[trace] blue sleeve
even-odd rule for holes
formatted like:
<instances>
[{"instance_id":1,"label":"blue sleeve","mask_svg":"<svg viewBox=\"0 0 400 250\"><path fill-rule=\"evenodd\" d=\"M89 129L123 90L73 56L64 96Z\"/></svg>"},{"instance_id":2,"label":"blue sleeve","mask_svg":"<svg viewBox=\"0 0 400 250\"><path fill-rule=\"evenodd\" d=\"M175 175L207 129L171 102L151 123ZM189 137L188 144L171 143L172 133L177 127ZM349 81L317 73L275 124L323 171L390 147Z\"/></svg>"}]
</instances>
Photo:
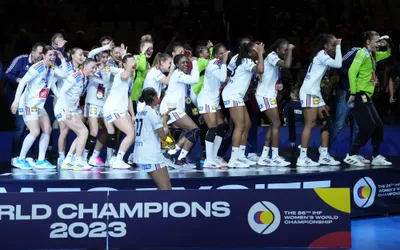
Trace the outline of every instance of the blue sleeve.
<instances>
[{"instance_id":1,"label":"blue sleeve","mask_svg":"<svg viewBox=\"0 0 400 250\"><path fill-rule=\"evenodd\" d=\"M18 85L17 80L18 77L20 72L22 60L22 58L18 58L20 59L16 59L16 61L13 61L9 67L4 75L4 79L15 89L16 89Z\"/></svg>"}]
</instances>

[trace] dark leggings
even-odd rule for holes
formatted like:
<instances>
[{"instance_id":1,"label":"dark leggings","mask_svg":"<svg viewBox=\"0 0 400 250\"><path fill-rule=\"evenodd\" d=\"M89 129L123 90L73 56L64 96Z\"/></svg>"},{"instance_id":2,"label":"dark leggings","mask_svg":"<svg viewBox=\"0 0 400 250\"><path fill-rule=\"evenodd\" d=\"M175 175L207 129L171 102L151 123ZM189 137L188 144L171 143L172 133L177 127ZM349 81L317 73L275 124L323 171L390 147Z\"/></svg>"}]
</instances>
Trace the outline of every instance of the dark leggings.
<instances>
[{"instance_id":1,"label":"dark leggings","mask_svg":"<svg viewBox=\"0 0 400 250\"><path fill-rule=\"evenodd\" d=\"M380 155L380 146L383 141L384 130L384 126L382 121L379 116L371 99L364 93L360 92L355 96L354 107L352 110L352 114L356 120L359 127L359 132L351 148L350 155L354 155L358 153L359 148L365 145L370 138L373 146L374 153L374 157Z\"/></svg>"}]
</instances>

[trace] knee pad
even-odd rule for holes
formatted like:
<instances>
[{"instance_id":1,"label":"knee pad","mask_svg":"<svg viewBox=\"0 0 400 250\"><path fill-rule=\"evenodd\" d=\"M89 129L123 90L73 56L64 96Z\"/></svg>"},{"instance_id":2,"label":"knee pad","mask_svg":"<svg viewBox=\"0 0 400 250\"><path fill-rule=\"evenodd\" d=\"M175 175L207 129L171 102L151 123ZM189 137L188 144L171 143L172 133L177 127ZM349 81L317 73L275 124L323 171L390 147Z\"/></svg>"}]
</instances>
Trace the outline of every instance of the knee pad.
<instances>
[{"instance_id":1,"label":"knee pad","mask_svg":"<svg viewBox=\"0 0 400 250\"><path fill-rule=\"evenodd\" d=\"M213 127L209 128L209 129L206 135L205 140L210 142L214 142L217 132L217 127Z\"/></svg>"},{"instance_id":2,"label":"knee pad","mask_svg":"<svg viewBox=\"0 0 400 250\"><path fill-rule=\"evenodd\" d=\"M198 137L200 137L201 133L201 130L199 128L195 128L195 129L189 131L185 133L185 137L192 143L195 144Z\"/></svg>"},{"instance_id":3,"label":"knee pad","mask_svg":"<svg viewBox=\"0 0 400 250\"><path fill-rule=\"evenodd\" d=\"M113 148L114 150L117 146L116 135L114 134L108 134L107 143L107 147L109 148Z\"/></svg>"},{"instance_id":4,"label":"knee pad","mask_svg":"<svg viewBox=\"0 0 400 250\"><path fill-rule=\"evenodd\" d=\"M182 133L182 129L178 128L170 128L170 132L172 136L175 140L175 141L179 141L180 137Z\"/></svg>"},{"instance_id":5,"label":"knee pad","mask_svg":"<svg viewBox=\"0 0 400 250\"><path fill-rule=\"evenodd\" d=\"M94 145L96 141L96 137L95 137L91 135L89 135L87 140L85 149L89 150L92 149L92 148Z\"/></svg>"},{"instance_id":6,"label":"knee pad","mask_svg":"<svg viewBox=\"0 0 400 250\"><path fill-rule=\"evenodd\" d=\"M225 129L226 125L223 123L224 124L219 124L217 127L217 133L216 135L223 138L224 137Z\"/></svg>"},{"instance_id":7,"label":"knee pad","mask_svg":"<svg viewBox=\"0 0 400 250\"><path fill-rule=\"evenodd\" d=\"M331 120L331 116L327 115L326 111L324 110L322 111L323 117L322 122L324 123L321 128L321 133L325 131L328 131L329 133L331 122L332 122Z\"/></svg>"}]
</instances>

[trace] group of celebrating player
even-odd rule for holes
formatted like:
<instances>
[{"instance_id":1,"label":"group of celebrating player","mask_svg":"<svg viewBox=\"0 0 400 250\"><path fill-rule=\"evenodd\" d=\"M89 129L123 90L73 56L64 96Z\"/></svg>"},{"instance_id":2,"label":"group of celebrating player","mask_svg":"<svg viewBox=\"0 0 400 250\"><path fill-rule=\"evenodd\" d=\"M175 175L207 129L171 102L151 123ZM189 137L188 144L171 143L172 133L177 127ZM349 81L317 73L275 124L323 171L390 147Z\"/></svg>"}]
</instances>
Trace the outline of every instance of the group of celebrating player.
<instances>
[{"instance_id":1,"label":"group of celebrating player","mask_svg":"<svg viewBox=\"0 0 400 250\"><path fill-rule=\"evenodd\" d=\"M45 108L46 101L53 92L54 113L60 130L58 141L59 157L57 163L61 169L89 170L93 167L107 166L118 169L126 169L132 167L124 161L125 154L133 145L133 152L127 160L150 174L160 189L171 189L165 155L173 156L175 168L193 167L185 159L201 134L201 129L185 111L186 103L193 102L209 128L205 138L206 157L203 168L246 168L253 165L286 167L291 164L279 155L279 132L281 124L276 100L278 91L282 86L281 68L291 68L294 46L284 39L279 39L265 51L263 43L243 39L237 55L231 56L225 45L210 43L197 49L198 58L186 55L184 46L177 44L173 45L170 53L157 53L151 67L149 61L153 54L153 41L150 35L143 36L140 41L140 52L136 55L130 54L124 44L117 47L107 35L100 40L101 45L87 53L82 48L74 48L65 54L65 41L61 33L52 37L52 45L35 44L35 50L42 46L42 54L32 61L26 73L18 82L18 87L11 108L12 113L21 115L29 131L24 140L18 157L13 158L12 165L21 169L44 168L57 168L45 159L52 131L51 122ZM342 63L341 40L331 35L320 35L312 55L312 60L300 91L300 98L305 120L297 166L304 167L323 165L340 165L338 161L329 155L328 150L330 116L321 94L320 84L329 68L340 68ZM373 105L370 98L373 93L376 62L390 56L390 46L383 52L377 52L377 43L389 37L380 37L376 32L365 34L365 47L358 52L352 66L350 81L351 87L349 104L355 104L354 112L364 109L362 105ZM256 162L246 158L246 146L251 123L245 103L247 91L252 80L257 81L256 98L260 111L265 113L270 123L262 153ZM235 128L232 135L232 151L228 163L218 154L225 132L225 121L222 108L228 109ZM357 165L368 161L358 154L358 149L377 133L378 127L364 131L360 125L360 132L345 162ZM317 163L307 157L307 148L311 130L315 125L318 118L322 119L320 156ZM173 148L162 152L161 142L167 140L172 129L179 129L183 131ZM36 162L25 157L39 135L39 153ZM375 139L373 164L390 164L375 150L383 140ZM66 139L70 129L76 136L66 155ZM99 157L104 144L108 148L105 162Z\"/></svg>"}]
</instances>

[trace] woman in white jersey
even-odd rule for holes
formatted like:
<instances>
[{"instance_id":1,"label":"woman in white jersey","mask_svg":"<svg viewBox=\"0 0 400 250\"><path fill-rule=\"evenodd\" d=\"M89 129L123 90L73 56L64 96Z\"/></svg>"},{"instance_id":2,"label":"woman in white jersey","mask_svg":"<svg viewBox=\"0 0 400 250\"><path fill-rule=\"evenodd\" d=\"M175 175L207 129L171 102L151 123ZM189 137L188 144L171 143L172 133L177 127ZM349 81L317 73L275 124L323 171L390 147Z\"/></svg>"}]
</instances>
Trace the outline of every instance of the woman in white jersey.
<instances>
[{"instance_id":1,"label":"woman in white jersey","mask_svg":"<svg viewBox=\"0 0 400 250\"><path fill-rule=\"evenodd\" d=\"M251 42L240 45L239 54L231 59L228 67L232 72L229 81L222 92L222 96L225 108L229 109L230 114L235 126L232 137L232 154L228 166L240 168L249 167L249 165L254 163L246 159L245 152L247 142L248 132L251 126L249 115L245 105L244 98L248 89L253 74L262 74L264 70L264 60L263 56L264 52L264 44L256 44Z\"/></svg>"},{"instance_id":2,"label":"woman in white jersey","mask_svg":"<svg viewBox=\"0 0 400 250\"><path fill-rule=\"evenodd\" d=\"M84 61L83 65L83 69L76 72L68 76L63 85L60 91L60 95L55 106L54 111L56 117L59 123L64 123L64 125L74 132L77 136L71 146L68 154L61 166L61 168L79 170L90 170L91 168L83 157L83 153L88 135L88 131L83 121L83 115L79 107L79 102L81 97L85 92L88 86L88 80L96 71L96 62L92 59L89 58ZM72 157L75 152L75 158L73 161Z\"/></svg>"},{"instance_id":3,"label":"woman in white jersey","mask_svg":"<svg viewBox=\"0 0 400 250\"><path fill-rule=\"evenodd\" d=\"M18 108L19 114L23 116L24 121L30 132L25 138L21 150L19 157L14 161L14 166L23 169L32 169L25 159L27 153L42 130L42 133L39 142L39 155L36 164L36 168L56 168L45 159L46 151L48 147L52 130L49 118L44 107L44 105L48 96L50 89L58 96L58 91L55 84L57 80L66 78L68 74L66 61L62 54L52 47L47 45L43 49L43 60L36 63L31 66L28 71L20 81L16 92L14 101L11 107L12 114L16 114ZM61 67L55 66L56 54L61 60Z\"/></svg>"},{"instance_id":4,"label":"woman in white jersey","mask_svg":"<svg viewBox=\"0 0 400 250\"><path fill-rule=\"evenodd\" d=\"M279 85L282 85L281 68L290 68L292 61L292 51L294 46L284 39L278 39L266 52L267 55L264 61L264 72L261 79L258 84L256 92L256 98L260 111L265 113L270 122L270 126L267 133L264 146L261 157L259 158L258 165L267 166L272 166L285 167L291 164L280 156L278 151L279 141L279 135L281 123L277 102L277 97ZM270 144L272 147L272 158L269 157Z\"/></svg>"},{"instance_id":5,"label":"woman in white jersey","mask_svg":"<svg viewBox=\"0 0 400 250\"><path fill-rule=\"evenodd\" d=\"M297 166L302 167L313 167L321 165L337 165L341 164L328 154L329 132L329 128L331 121L330 117L321 93L320 85L323 78L330 67L335 68L339 68L342 66L341 39L336 39L333 35L327 34L323 34L318 38L316 46L312 53L311 58L312 61L309 67L305 78L300 90L300 99L303 109L305 126L303 128L301 144L300 155L297 161ZM307 149L310 136L312 129L315 125L318 117L322 120L321 135L321 144L319 161L317 162L312 161L307 155Z\"/></svg>"},{"instance_id":6,"label":"woman in white jersey","mask_svg":"<svg viewBox=\"0 0 400 250\"><path fill-rule=\"evenodd\" d=\"M132 81L131 77L135 67L136 61L133 55L128 54L123 57L122 62L124 69L115 75L112 86L103 108L105 123L107 129L109 142L107 142L109 148L116 148L116 137L115 132L116 128L126 134L125 138L122 141L115 161L111 163L113 168L122 169L131 168L128 164L123 161L124 156L134 142L135 136L134 122L135 116L131 99L130 98L130 93L132 85Z\"/></svg>"},{"instance_id":7,"label":"woman in white jersey","mask_svg":"<svg viewBox=\"0 0 400 250\"><path fill-rule=\"evenodd\" d=\"M69 130L69 128L62 122L58 123L59 127L59 131L60 133L58 139L58 150L59 154L57 162L58 167L61 167L63 161L64 161L65 157L66 147L66 143ZM73 48L70 53L70 60L67 64L68 68L68 75L70 75L80 70L84 61L83 50L79 48ZM57 87L60 91L66 78L59 81L58 82ZM54 106L55 106L57 102L57 98L54 98Z\"/></svg>"},{"instance_id":8,"label":"woman in white jersey","mask_svg":"<svg viewBox=\"0 0 400 250\"><path fill-rule=\"evenodd\" d=\"M221 84L226 81L227 75L227 59L230 52L226 50L226 47L222 44L216 44L213 48L213 57L215 58L210 61L205 70L204 82L201 90L197 98L198 107L199 113L203 115L205 121L208 127L208 131L205 139L206 157L203 167L206 168L218 168L227 166L227 163L220 157L218 157L218 153L224 133L224 123L223 116L220 105L220 92L222 91Z\"/></svg>"},{"instance_id":9,"label":"woman in white jersey","mask_svg":"<svg viewBox=\"0 0 400 250\"><path fill-rule=\"evenodd\" d=\"M190 71L190 59L185 55L179 54L174 57L174 62L176 69L172 72L170 72L171 76L165 95L160 106L160 112L163 114L167 113L169 109L177 109L169 113L169 117L168 124L172 124L177 127L183 129L185 140L181 148L180 146L181 151L178 157L176 164L183 167L189 167L186 163L186 157L190 150L193 146L200 135L201 131L191 118L185 114L185 99L189 85L198 83L199 79L199 73L196 59L192 57L192 68Z\"/></svg>"},{"instance_id":10,"label":"woman in white jersey","mask_svg":"<svg viewBox=\"0 0 400 250\"><path fill-rule=\"evenodd\" d=\"M167 190L171 189L171 184L167 169L161 150L161 144L160 140L165 140L169 132L167 121L169 117L167 112L161 119L159 112L155 110L155 107L158 103L158 94L154 88L144 88L138 101L146 103L145 108L136 115L136 122L137 126L134 153L134 161L138 167L148 173L157 184L158 189L163 190Z\"/></svg>"},{"instance_id":11,"label":"woman in white jersey","mask_svg":"<svg viewBox=\"0 0 400 250\"><path fill-rule=\"evenodd\" d=\"M170 79L175 68L175 64L172 63L172 59L170 55L161 53L159 53L155 56L152 67L148 72L146 76L145 80L143 84L143 89L148 88L155 88L159 102L155 107L157 111L159 108L158 106L161 101L161 96L164 86L168 86ZM167 77L164 73L170 73Z\"/></svg>"},{"instance_id":12,"label":"woman in white jersey","mask_svg":"<svg viewBox=\"0 0 400 250\"><path fill-rule=\"evenodd\" d=\"M90 150L96 145L92 155L89 160L89 165L100 167L105 165L100 156L100 151L102 147L106 142L107 136L107 132L103 129L102 133L99 136L97 143L96 142L96 138L98 134L99 124L104 128L104 118L103 109L105 101L110 91L111 85L112 84L111 79L123 69L121 69L114 67L106 66L108 56L107 52L104 51L95 56L98 66L97 71L89 80L85 102L84 115L88 119L89 129L89 136L85 146L84 159L87 159Z\"/></svg>"}]
</instances>

